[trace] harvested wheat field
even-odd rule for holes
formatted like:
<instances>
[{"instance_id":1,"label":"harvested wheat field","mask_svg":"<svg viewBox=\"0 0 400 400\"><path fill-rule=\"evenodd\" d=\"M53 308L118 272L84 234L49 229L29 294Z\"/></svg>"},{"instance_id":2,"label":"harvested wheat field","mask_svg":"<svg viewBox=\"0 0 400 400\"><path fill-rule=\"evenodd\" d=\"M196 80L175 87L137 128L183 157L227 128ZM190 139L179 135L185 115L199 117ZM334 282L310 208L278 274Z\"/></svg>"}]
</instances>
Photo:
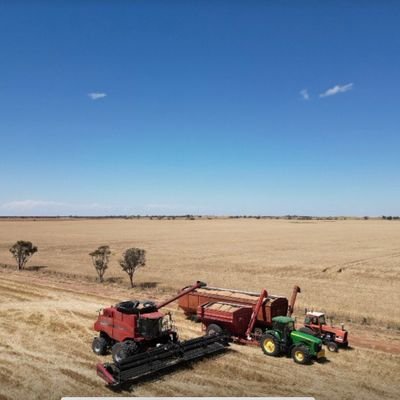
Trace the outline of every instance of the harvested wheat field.
<instances>
[{"instance_id":1,"label":"harvested wheat field","mask_svg":"<svg viewBox=\"0 0 400 400\"><path fill-rule=\"evenodd\" d=\"M56 399L67 395L216 396L310 395L318 399L397 399L400 382L400 314L397 307L400 303L400 223L396 221L306 221L213 219L209 220L74 220L0 221L0 263L7 264L0 271L0 399ZM296 315L300 321L305 307L319 309L334 317L335 325L343 321L349 330L352 349L327 354L329 361L300 367L289 358L265 357L258 347L233 345L227 354L193 364L191 368L180 369L157 380L152 379L118 393L107 388L95 374L95 365L101 358L92 353L90 346L93 335L92 324L100 307L130 298L163 299L195 280L203 280L210 285L257 291L264 287L271 293L289 296L293 285L298 284L302 289L297 302ZM128 277L119 270L117 261L123 250L132 246L147 249L147 266L137 272L135 289L128 289ZM16 272L7 265L14 263L7 249L18 239L31 240L40 249L30 262L28 271ZM109 244L114 254L104 285L97 283L88 253L103 244ZM189 321L174 304L171 309L182 338L194 337L201 334L201 325Z\"/></svg>"}]
</instances>

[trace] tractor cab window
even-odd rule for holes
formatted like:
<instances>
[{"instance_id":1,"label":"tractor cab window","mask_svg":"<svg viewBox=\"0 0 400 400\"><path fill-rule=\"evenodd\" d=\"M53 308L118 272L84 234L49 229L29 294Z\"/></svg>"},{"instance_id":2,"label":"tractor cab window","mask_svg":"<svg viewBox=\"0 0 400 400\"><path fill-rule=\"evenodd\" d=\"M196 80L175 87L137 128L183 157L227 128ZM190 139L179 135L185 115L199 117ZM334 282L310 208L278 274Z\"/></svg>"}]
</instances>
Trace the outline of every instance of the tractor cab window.
<instances>
[{"instance_id":1,"label":"tractor cab window","mask_svg":"<svg viewBox=\"0 0 400 400\"><path fill-rule=\"evenodd\" d=\"M285 327L285 324L280 323L275 321L273 324L273 329L278 331L283 332Z\"/></svg>"},{"instance_id":2,"label":"tractor cab window","mask_svg":"<svg viewBox=\"0 0 400 400\"><path fill-rule=\"evenodd\" d=\"M294 323L295 322L291 321L287 323L275 322L274 321L273 327L274 329L279 331L283 333L284 335L289 334L294 330Z\"/></svg>"},{"instance_id":3,"label":"tractor cab window","mask_svg":"<svg viewBox=\"0 0 400 400\"><path fill-rule=\"evenodd\" d=\"M311 323L311 319L310 316L306 316L305 319L304 323L306 324L310 324Z\"/></svg>"},{"instance_id":4,"label":"tractor cab window","mask_svg":"<svg viewBox=\"0 0 400 400\"><path fill-rule=\"evenodd\" d=\"M314 325L318 325L318 318L317 317L313 317L311 323Z\"/></svg>"},{"instance_id":5,"label":"tractor cab window","mask_svg":"<svg viewBox=\"0 0 400 400\"><path fill-rule=\"evenodd\" d=\"M324 315L323 315L319 317L319 324L324 325L326 324L325 317Z\"/></svg>"},{"instance_id":6,"label":"tractor cab window","mask_svg":"<svg viewBox=\"0 0 400 400\"><path fill-rule=\"evenodd\" d=\"M289 333L293 331L294 329L294 322L291 322L287 323L286 327L286 331Z\"/></svg>"}]
</instances>

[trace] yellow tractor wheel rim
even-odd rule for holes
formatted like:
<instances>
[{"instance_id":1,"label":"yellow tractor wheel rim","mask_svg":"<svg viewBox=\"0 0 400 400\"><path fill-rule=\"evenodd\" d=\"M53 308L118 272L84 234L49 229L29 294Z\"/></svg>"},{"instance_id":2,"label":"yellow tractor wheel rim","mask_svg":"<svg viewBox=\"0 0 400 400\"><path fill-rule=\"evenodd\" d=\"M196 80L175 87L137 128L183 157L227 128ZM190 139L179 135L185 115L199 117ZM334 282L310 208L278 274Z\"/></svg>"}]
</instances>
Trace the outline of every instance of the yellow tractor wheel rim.
<instances>
[{"instance_id":1,"label":"yellow tractor wheel rim","mask_svg":"<svg viewBox=\"0 0 400 400\"><path fill-rule=\"evenodd\" d=\"M304 355L301 351L297 351L296 350L295 355L296 360L302 362L304 359Z\"/></svg>"},{"instance_id":2,"label":"yellow tractor wheel rim","mask_svg":"<svg viewBox=\"0 0 400 400\"><path fill-rule=\"evenodd\" d=\"M264 347L268 354L269 353L273 353L275 350L275 343L270 339L265 339L263 345Z\"/></svg>"}]
</instances>

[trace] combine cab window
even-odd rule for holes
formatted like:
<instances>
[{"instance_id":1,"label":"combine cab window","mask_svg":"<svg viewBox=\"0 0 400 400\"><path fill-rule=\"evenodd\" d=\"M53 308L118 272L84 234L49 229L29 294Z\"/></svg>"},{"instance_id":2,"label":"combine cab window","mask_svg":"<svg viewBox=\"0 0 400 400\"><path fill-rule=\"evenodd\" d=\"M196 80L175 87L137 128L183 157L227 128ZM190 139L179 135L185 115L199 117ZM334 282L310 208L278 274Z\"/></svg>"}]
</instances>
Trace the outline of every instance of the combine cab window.
<instances>
[{"instance_id":1,"label":"combine cab window","mask_svg":"<svg viewBox=\"0 0 400 400\"><path fill-rule=\"evenodd\" d=\"M156 338L160 336L162 329L162 320L160 319L140 318L138 322L138 326L140 334L144 337L148 339Z\"/></svg>"}]
</instances>

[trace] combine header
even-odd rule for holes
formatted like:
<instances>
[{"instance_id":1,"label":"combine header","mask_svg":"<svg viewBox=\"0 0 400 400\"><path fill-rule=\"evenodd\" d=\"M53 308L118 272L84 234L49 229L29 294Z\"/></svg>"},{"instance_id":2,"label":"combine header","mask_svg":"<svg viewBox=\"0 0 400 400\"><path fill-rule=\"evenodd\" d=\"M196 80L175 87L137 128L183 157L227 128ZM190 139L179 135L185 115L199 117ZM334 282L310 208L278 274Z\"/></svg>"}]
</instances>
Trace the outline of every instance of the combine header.
<instances>
[{"instance_id":1,"label":"combine header","mask_svg":"<svg viewBox=\"0 0 400 400\"><path fill-rule=\"evenodd\" d=\"M188 340L178 343L170 343L127 358L119 363L99 363L97 366L97 374L111 386L118 386L128 381L132 381L159 372L168 370L178 365L198 360L211 355L215 355L224 352L228 345L227 337L223 335L215 335L211 336L205 336Z\"/></svg>"}]
</instances>

